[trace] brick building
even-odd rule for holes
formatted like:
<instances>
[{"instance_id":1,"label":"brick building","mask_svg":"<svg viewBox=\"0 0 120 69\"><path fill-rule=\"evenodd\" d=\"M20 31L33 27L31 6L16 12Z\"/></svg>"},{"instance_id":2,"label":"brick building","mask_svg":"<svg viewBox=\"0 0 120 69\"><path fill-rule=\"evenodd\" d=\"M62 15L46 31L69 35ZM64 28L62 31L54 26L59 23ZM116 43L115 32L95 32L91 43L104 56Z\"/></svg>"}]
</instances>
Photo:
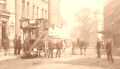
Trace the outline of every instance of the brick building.
<instances>
[{"instance_id":1,"label":"brick building","mask_svg":"<svg viewBox=\"0 0 120 69\"><path fill-rule=\"evenodd\" d=\"M119 17L120 13L119 11L120 11L119 5L120 7L120 1L114 0L108 0L104 10L105 20L105 24L104 25L106 26L104 26L106 39L108 36L109 38L113 38L115 46L119 46L120 42L120 39L119 41L120 37L120 30L119 32L120 25L119 21L120 21Z\"/></svg>"}]
</instances>

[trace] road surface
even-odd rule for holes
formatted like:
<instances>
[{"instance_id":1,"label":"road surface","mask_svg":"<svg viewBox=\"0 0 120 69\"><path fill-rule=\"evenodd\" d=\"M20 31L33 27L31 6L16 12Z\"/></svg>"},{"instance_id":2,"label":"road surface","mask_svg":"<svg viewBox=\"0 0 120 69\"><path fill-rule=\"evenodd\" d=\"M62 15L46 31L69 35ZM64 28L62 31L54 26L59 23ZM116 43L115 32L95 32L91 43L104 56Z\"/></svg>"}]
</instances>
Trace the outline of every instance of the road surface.
<instances>
[{"instance_id":1,"label":"road surface","mask_svg":"<svg viewBox=\"0 0 120 69\"><path fill-rule=\"evenodd\" d=\"M68 54L70 55L63 54L65 55L60 58L42 58L44 57L39 58L27 59L15 58L13 59L0 61L0 69L120 69L120 58L118 57L114 57L115 59L115 63L112 64L107 62L106 57L104 56L100 59L96 58L96 56L94 55L85 55L87 56L81 55L72 55Z\"/></svg>"}]
</instances>

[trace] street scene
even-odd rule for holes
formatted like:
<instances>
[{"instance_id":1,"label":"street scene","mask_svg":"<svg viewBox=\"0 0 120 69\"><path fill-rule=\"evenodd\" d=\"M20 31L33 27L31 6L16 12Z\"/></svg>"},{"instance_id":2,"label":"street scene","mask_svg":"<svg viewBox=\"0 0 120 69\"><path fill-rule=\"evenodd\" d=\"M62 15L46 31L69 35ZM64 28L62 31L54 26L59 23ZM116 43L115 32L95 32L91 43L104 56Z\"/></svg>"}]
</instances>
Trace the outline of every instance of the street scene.
<instances>
[{"instance_id":1,"label":"street scene","mask_svg":"<svg viewBox=\"0 0 120 69\"><path fill-rule=\"evenodd\" d=\"M67 68L72 69L120 69L120 65L119 67L120 61L120 35L119 26L120 28L119 19L120 2L116 0L0 0L0 69L63 69Z\"/></svg>"}]
</instances>

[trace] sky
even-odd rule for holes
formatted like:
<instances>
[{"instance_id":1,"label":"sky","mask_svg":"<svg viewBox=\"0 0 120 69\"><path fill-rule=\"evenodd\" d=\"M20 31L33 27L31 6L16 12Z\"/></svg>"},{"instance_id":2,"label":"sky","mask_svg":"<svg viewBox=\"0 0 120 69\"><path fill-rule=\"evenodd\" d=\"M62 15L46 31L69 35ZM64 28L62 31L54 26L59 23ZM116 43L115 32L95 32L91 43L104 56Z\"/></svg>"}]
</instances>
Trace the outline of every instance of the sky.
<instances>
[{"instance_id":1,"label":"sky","mask_svg":"<svg viewBox=\"0 0 120 69\"><path fill-rule=\"evenodd\" d=\"M61 12L64 17L67 16L71 16L76 12L83 8L90 8L94 10L97 9L102 10L104 6L104 2L105 4L104 0L61 0L60 3L60 8Z\"/></svg>"},{"instance_id":2,"label":"sky","mask_svg":"<svg viewBox=\"0 0 120 69\"><path fill-rule=\"evenodd\" d=\"M68 25L68 29L71 30L75 27L78 26L77 22L75 18L76 18L75 14L81 9L86 8L90 8L92 10L98 10L99 12L103 13L104 6L105 4L105 0L60 0L60 6L59 4L60 13L63 19L68 23L70 23ZM104 28L102 27L103 23L103 21L102 21L104 17L103 17L101 13L101 16L97 18L101 19L101 21L99 23L98 29L102 30L100 29Z\"/></svg>"},{"instance_id":3,"label":"sky","mask_svg":"<svg viewBox=\"0 0 120 69\"><path fill-rule=\"evenodd\" d=\"M60 35L62 37L70 36L71 32L72 34L73 29L74 29L80 25L76 19L76 13L78 13L81 9L86 8L90 8L92 10L97 10L102 13L103 13L104 6L105 2L105 0L59 0L59 2L58 0L59 4L57 8L60 8L59 9L58 15L59 13L61 17L67 24L64 25L63 23L63 29L59 30L59 28L57 28L57 31L55 28L54 33L56 35ZM102 14L98 17L101 21L100 20L99 24L98 28L100 29L104 28L102 27L103 25L103 18ZM58 9L55 10L57 11ZM56 1L55 2L56 4Z\"/></svg>"},{"instance_id":4,"label":"sky","mask_svg":"<svg viewBox=\"0 0 120 69\"><path fill-rule=\"evenodd\" d=\"M66 23L68 23L64 25L63 23L63 29L61 29L57 28L57 30L55 29L53 34L58 35L61 37L71 36L69 35L72 33L73 29L74 29L79 26L80 28L79 24L80 25L76 19L76 13L78 13L81 9L86 8L90 8L92 10L97 10L102 13L103 13L104 6L105 2L105 0L60 0L59 3L59 7L58 5L59 11L58 15L59 13L61 17L64 21L65 20ZM103 29L103 15L101 14L98 18L102 21L99 21L99 24L98 29Z\"/></svg>"}]
</instances>

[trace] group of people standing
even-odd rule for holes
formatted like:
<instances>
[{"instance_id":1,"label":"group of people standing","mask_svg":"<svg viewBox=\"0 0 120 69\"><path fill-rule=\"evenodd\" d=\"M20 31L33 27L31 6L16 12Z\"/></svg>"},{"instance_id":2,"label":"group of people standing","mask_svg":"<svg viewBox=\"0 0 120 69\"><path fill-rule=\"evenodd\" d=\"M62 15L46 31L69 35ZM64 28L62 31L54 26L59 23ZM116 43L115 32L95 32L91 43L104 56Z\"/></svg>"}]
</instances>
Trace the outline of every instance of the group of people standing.
<instances>
[{"instance_id":1,"label":"group of people standing","mask_svg":"<svg viewBox=\"0 0 120 69\"><path fill-rule=\"evenodd\" d=\"M96 47L97 53L97 57L100 58L101 58L101 53L102 55L101 50L101 48L103 48L106 54L108 62L112 62L113 63L114 62L112 54L113 43L112 39L107 39L103 41L101 41L98 39Z\"/></svg>"},{"instance_id":2,"label":"group of people standing","mask_svg":"<svg viewBox=\"0 0 120 69\"><path fill-rule=\"evenodd\" d=\"M22 47L21 41L20 37L16 37L18 38L15 38L14 43L14 55L20 55Z\"/></svg>"},{"instance_id":3,"label":"group of people standing","mask_svg":"<svg viewBox=\"0 0 120 69\"><path fill-rule=\"evenodd\" d=\"M21 50L22 46L20 37L16 37L13 42L14 46L14 55L20 55ZM6 56L10 54L10 48L11 50L10 41L7 37L6 39L2 39L2 43L1 41L2 45L2 47L4 51L4 55Z\"/></svg>"}]
</instances>

